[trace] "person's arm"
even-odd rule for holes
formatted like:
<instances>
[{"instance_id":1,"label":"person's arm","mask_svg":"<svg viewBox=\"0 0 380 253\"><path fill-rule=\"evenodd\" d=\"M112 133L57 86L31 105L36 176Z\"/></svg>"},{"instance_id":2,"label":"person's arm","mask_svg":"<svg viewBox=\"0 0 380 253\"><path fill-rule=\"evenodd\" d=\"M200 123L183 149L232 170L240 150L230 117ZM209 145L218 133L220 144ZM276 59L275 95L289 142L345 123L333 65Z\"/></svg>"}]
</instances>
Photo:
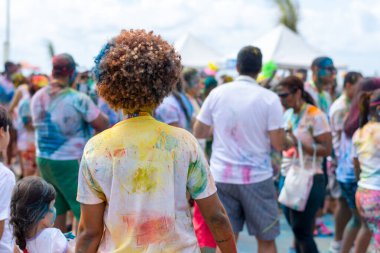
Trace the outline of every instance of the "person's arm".
<instances>
[{"instance_id":1,"label":"person's arm","mask_svg":"<svg viewBox=\"0 0 380 253\"><path fill-rule=\"evenodd\" d=\"M277 152L282 152L283 150L284 141L285 137L284 129L280 128L279 129L270 131L268 131L269 136L271 145Z\"/></svg>"},{"instance_id":2,"label":"person's arm","mask_svg":"<svg viewBox=\"0 0 380 253\"><path fill-rule=\"evenodd\" d=\"M204 139L212 137L213 131L212 126L207 125L198 120L196 120L196 121L193 128L193 134L196 138L200 139Z\"/></svg>"},{"instance_id":3,"label":"person's arm","mask_svg":"<svg viewBox=\"0 0 380 253\"><path fill-rule=\"evenodd\" d=\"M360 179L361 168L360 167L360 163L357 157L356 159L354 156L353 160L355 175L357 181L361 180Z\"/></svg>"},{"instance_id":4,"label":"person's arm","mask_svg":"<svg viewBox=\"0 0 380 253\"><path fill-rule=\"evenodd\" d=\"M90 122L90 124L94 129L97 133L101 132L106 129L107 129L109 125L109 121L107 116L101 112L100 112L98 117L94 120Z\"/></svg>"},{"instance_id":5,"label":"person's arm","mask_svg":"<svg viewBox=\"0 0 380 253\"><path fill-rule=\"evenodd\" d=\"M314 153L314 148L316 151L316 156L320 156L325 157L331 155L332 149L332 139L331 134L329 131L328 133L324 133L320 135L314 137L314 139L315 143L310 145L305 143L302 143L302 147L305 153L309 155L313 155Z\"/></svg>"},{"instance_id":6,"label":"person's arm","mask_svg":"<svg viewBox=\"0 0 380 253\"><path fill-rule=\"evenodd\" d=\"M97 253L99 245L103 235L104 229L104 213L106 204L103 202L98 204L93 205L81 204L81 214L79 226L78 231L77 242L75 252L78 253Z\"/></svg>"},{"instance_id":7,"label":"person's arm","mask_svg":"<svg viewBox=\"0 0 380 253\"><path fill-rule=\"evenodd\" d=\"M2 239L3 231L4 233L5 220L0 220L0 240Z\"/></svg>"},{"instance_id":8,"label":"person's arm","mask_svg":"<svg viewBox=\"0 0 380 253\"><path fill-rule=\"evenodd\" d=\"M16 92L13 98L10 103L9 110L9 114L12 115L14 111L22 97L22 93L19 87L16 91Z\"/></svg>"},{"instance_id":9,"label":"person's arm","mask_svg":"<svg viewBox=\"0 0 380 253\"><path fill-rule=\"evenodd\" d=\"M229 220L227 214L218 197L217 193L215 193L208 197L201 199L197 199L195 200L203 217L209 228L217 244L219 249L224 253L232 253L237 252L236 244L233 231Z\"/></svg>"}]
</instances>

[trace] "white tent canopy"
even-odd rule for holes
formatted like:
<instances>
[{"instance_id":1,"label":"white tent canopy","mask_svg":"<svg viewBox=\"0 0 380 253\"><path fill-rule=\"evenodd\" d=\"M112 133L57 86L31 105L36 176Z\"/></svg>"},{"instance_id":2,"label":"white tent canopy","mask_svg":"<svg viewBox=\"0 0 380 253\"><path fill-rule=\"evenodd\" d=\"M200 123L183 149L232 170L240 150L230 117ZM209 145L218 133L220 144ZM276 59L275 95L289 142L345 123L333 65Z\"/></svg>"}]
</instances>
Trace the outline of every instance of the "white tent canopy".
<instances>
[{"instance_id":1,"label":"white tent canopy","mask_svg":"<svg viewBox=\"0 0 380 253\"><path fill-rule=\"evenodd\" d=\"M180 54L182 58L182 65L190 67L203 67L207 66L211 62L216 63L220 63L222 60L222 55L217 52L194 36L192 34L188 33L179 38L173 45Z\"/></svg>"},{"instance_id":2,"label":"white tent canopy","mask_svg":"<svg viewBox=\"0 0 380 253\"><path fill-rule=\"evenodd\" d=\"M268 62L266 61L273 60L281 68L309 68L312 62L316 57L324 55L323 53L309 45L301 36L295 33L285 26L281 24L271 31L255 41L253 45L258 47L262 50L263 58L263 62Z\"/></svg>"}]
</instances>

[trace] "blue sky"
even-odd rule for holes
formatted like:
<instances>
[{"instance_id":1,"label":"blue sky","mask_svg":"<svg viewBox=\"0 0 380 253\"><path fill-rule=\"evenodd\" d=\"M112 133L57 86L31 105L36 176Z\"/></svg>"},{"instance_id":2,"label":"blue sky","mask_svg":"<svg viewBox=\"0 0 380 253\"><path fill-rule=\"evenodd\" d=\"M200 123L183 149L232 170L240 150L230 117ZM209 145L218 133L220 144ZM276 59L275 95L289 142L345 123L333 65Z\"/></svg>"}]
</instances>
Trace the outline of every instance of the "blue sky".
<instances>
[{"instance_id":1,"label":"blue sky","mask_svg":"<svg viewBox=\"0 0 380 253\"><path fill-rule=\"evenodd\" d=\"M64 1L52 0L11 0L12 13L11 18L11 59L18 61L24 60L32 64L40 66L44 71L50 71L50 62L46 45L47 40L52 41L57 53L66 52L71 53L82 67L91 67L94 57L105 42L124 28L142 28L153 30L172 42L185 33L190 32L218 51L226 55L233 53L243 46L250 44L256 39L277 25L278 11L272 0L113 0L68 0ZM299 0L300 16L299 31L303 38L310 44L338 61L346 64L350 69L362 71L367 75L380 74L380 0L322 0L318 1L308 0ZM0 33L0 41L4 42L5 17L1 12ZM0 11L4 12L6 0L0 0ZM0 58L3 58L3 50L0 50Z\"/></svg>"}]
</instances>

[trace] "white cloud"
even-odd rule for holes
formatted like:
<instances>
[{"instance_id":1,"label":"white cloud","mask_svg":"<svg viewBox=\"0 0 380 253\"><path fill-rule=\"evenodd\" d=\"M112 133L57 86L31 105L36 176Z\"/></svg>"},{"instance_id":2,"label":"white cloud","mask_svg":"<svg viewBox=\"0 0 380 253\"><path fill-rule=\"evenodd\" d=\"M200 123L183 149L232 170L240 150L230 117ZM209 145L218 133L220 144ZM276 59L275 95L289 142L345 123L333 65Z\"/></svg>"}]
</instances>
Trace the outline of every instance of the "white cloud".
<instances>
[{"instance_id":1,"label":"white cloud","mask_svg":"<svg viewBox=\"0 0 380 253\"><path fill-rule=\"evenodd\" d=\"M54 44L57 52L70 52L82 66L91 67L94 57L102 45L123 28L139 28L152 29L172 42L186 32L191 32L220 52L228 54L253 41L258 37L276 25L278 12L273 2L265 0L256 1L244 0L131 0L127 1L115 0L86 0L76 1L42 0L38 1L22 0L11 0L12 8L12 15L11 58L17 61L24 60L42 67L45 72L51 70L46 45L46 40L51 40ZM299 26L301 34L309 43L327 53L344 61L348 64L371 73L376 69L380 69L380 63L376 65L375 58L380 59L380 31L376 28L380 27L380 2L376 0L352 0L320 1L304 0L300 2L301 12L301 18ZM5 30L4 23L0 22L1 41ZM5 10L5 1L1 1L0 6L1 11ZM2 49L0 55L2 59Z\"/></svg>"}]
</instances>

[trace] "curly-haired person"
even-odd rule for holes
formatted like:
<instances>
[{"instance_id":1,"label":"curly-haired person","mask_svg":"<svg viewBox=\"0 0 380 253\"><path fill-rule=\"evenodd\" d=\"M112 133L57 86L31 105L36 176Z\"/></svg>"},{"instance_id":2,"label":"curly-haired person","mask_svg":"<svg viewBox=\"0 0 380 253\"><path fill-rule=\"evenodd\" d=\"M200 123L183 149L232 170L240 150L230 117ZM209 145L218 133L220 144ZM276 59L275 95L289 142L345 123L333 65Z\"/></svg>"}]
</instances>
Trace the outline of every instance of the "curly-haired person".
<instances>
[{"instance_id":1,"label":"curly-haired person","mask_svg":"<svg viewBox=\"0 0 380 253\"><path fill-rule=\"evenodd\" d=\"M81 215L76 252L200 252L192 225L191 215L188 200L190 196L195 199L222 252L236 252L236 245L228 217L216 194L216 187L203 153L195 138L185 130L156 121L151 115L153 111L172 90L178 80L181 70L180 57L170 45L160 37L144 30L123 30L120 34L107 43L96 58L95 74L97 78L99 94L115 109L123 109L127 119L94 137L88 142L85 148L80 168L77 200L81 203Z\"/></svg>"}]
</instances>

